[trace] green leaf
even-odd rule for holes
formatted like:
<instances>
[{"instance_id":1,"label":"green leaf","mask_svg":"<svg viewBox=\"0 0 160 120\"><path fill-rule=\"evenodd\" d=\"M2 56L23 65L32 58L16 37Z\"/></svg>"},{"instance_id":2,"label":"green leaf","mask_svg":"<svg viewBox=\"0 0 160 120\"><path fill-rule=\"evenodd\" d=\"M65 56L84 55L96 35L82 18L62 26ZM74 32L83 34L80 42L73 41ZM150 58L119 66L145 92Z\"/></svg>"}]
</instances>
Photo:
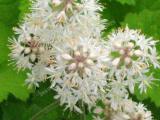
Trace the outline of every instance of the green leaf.
<instances>
[{"instance_id":1,"label":"green leaf","mask_svg":"<svg viewBox=\"0 0 160 120\"><path fill-rule=\"evenodd\" d=\"M17 72L12 70L14 68L10 66L8 66L6 62L3 63L1 63L0 66L1 70L0 68L0 102L4 100L5 99L7 99L8 94L11 93L16 97L22 100L26 100L29 96L29 92L27 88L25 87L24 82L25 76L23 72L22 74L22 72L18 74Z\"/></svg>"},{"instance_id":2,"label":"green leaf","mask_svg":"<svg viewBox=\"0 0 160 120\"><path fill-rule=\"evenodd\" d=\"M20 1L19 11L20 9L19 20L23 20L26 15L26 14L30 13L31 1L27 0L20 0L19 3Z\"/></svg>"},{"instance_id":3,"label":"green leaf","mask_svg":"<svg viewBox=\"0 0 160 120\"><path fill-rule=\"evenodd\" d=\"M6 25L11 26L15 25L18 21L17 17L18 19L19 9L18 11L17 7L19 4L19 0L0 0L0 22L5 24Z\"/></svg>"},{"instance_id":4,"label":"green leaf","mask_svg":"<svg viewBox=\"0 0 160 120\"><path fill-rule=\"evenodd\" d=\"M160 0L153 0L155 1L151 0L136 0L136 5L134 7L133 11L140 12L141 12L141 11L146 9L151 11L160 10L160 5L159 7L160 1Z\"/></svg>"},{"instance_id":5,"label":"green leaf","mask_svg":"<svg viewBox=\"0 0 160 120\"><path fill-rule=\"evenodd\" d=\"M158 11L154 11L144 10L138 14L136 13L129 13L125 18L124 22L122 22L123 27L124 26L127 25L131 28L138 29L142 30L142 32L149 36L153 36L156 39L160 39L160 30L159 32L160 24L159 20L160 18L160 10Z\"/></svg>"},{"instance_id":6,"label":"green leaf","mask_svg":"<svg viewBox=\"0 0 160 120\"><path fill-rule=\"evenodd\" d=\"M3 51L1 55L0 53L0 59L1 57L0 62L0 102L5 99L7 99L8 94L11 93L17 97L18 98L22 100L24 100L29 97L29 92L25 86L24 85L25 74L21 72L21 73L18 74L17 72L12 69L14 69L13 66L9 66L8 63L9 65L8 58L9 60L8 55L9 51L7 47L7 39L1 39L2 38L5 36L1 37L3 36L1 34L0 39L4 41L2 45L2 41L1 44L0 51ZM5 30L7 34L7 29L5 29ZM1 31L0 29L0 33L4 33Z\"/></svg>"},{"instance_id":7,"label":"green leaf","mask_svg":"<svg viewBox=\"0 0 160 120\"><path fill-rule=\"evenodd\" d=\"M0 10L1 8L0 15L0 52L1 50L0 57L0 102L7 99L7 98L10 93L14 95L16 97L22 100L26 100L27 99L29 95L29 91L28 90L24 84L24 81L26 77L24 73L21 72L19 73L13 70L16 69L12 66L7 65L11 62L8 62L9 59L8 55L10 52L9 48L8 47L8 38L12 36L13 35L12 28L12 27L16 25L17 21L18 21L19 11L17 7L18 3L18 0L8 0L4 1L0 0Z\"/></svg>"},{"instance_id":8,"label":"green leaf","mask_svg":"<svg viewBox=\"0 0 160 120\"><path fill-rule=\"evenodd\" d=\"M41 87L31 96L29 101L27 103L20 101L16 99L11 96L8 101L3 102L3 103L1 107L3 114L3 120L42 120L79 120L79 119L81 115L73 112L71 113L68 111L64 111L64 107L59 106L59 105L58 101L54 100L53 96L55 95L53 91L49 88L48 89L49 83L44 83L46 84L40 85ZM91 119L91 115L90 115L88 117L87 115L88 119L89 120Z\"/></svg>"},{"instance_id":9,"label":"green leaf","mask_svg":"<svg viewBox=\"0 0 160 120\"><path fill-rule=\"evenodd\" d=\"M0 64L5 61L7 61L9 50L7 45L8 43L8 37L12 35L12 31L11 31L10 27L8 27L2 23L0 21L0 52L1 50L0 57Z\"/></svg>"},{"instance_id":10,"label":"green leaf","mask_svg":"<svg viewBox=\"0 0 160 120\"><path fill-rule=\"evenodd\" d=\"M118 27L120 27L121 24L119 23L123 21L127 13L128 14L130 11L131 13L131 10L135 7L131 6L127 5L128 4L123 5L118 2L117 2L114 0L100 0L100 2L104 7L103 11L101 13L102 15L102 19L106 19L107 20L106 29L104 32L104 36L107 36L110 32Z\"/></svg>"},{"instance_id":11,"label":"green leaf","mask_svg":"<svg viewBox=\"0 0 160 120\"><path fill-rule=\"evenodd\" d=\"M140 13L144 10L148 10L150 12L156 12L160 10L160 0L133 0L135 1L135 5L133 7L133 5L131 6L127 4L122 4L119 2L115 2L118 0L100 0L100 2L104 7L104 9L102 13L102 17L103 19L107 19L108 20L107 23L108 23L107 25L107 29L105 31L106 35L114 29L120 27L121 27L121 22L124 22L124 20L127 14L128 17L128 14L136 14L136 15ZM139 21L136 21L136 22L133 23L138 24ZM135 21L134 18L132 21ZM120 1L124 1L126 0L122 0ZM132 0L127 0L130 1ZM142 16L141 18L143 18ZM158 19L157 20L158 22Z\"/></svg>"},{"instance_id":12,"label":"green leaf","mask_svg":"<svg viewBox=\"0 0 160 120\"><path fill-rule=\"evenodd\" d=\"M135 0L116 0L116 1L121 3L122 4L135 5L136 1L135 3Z\"/></svg>"}]
</instances>

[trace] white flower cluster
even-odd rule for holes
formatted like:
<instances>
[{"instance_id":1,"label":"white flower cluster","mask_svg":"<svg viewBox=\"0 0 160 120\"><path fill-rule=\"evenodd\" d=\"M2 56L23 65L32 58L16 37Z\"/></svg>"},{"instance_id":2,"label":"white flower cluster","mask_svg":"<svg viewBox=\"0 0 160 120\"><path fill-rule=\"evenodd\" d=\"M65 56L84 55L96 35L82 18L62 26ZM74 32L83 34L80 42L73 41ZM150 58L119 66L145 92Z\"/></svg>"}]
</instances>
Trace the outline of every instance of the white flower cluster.
<instances>
[{"instance_id":1,"label":"white flower cluster","mask_svg":"<svg viewBox=\"0 0 160 120\"><path fill-rule=\"evenodd\" d=\"M104 24L105 20L101 20L99 12L102 7L94 0L37 0L33 2L32 12L28 15L26 17L20 27L15 29L17 37L11 40L11 57L16 63L18 69L29 69L31 73L28 73L28 78L26 82L30 87L34 86L38 87L40 82L48 80L51 82L51 88L58 93L55 98L60 100L60 104L64 105L71 110L75 110L79 112L82 112L78 103L81 102L91 108L96 105L96 100L106 98L110 100L111 109L119 112L113 113L114 119L110 120L119 120L115 118L122 112L130 119L129 117L138 117L138 115L130 116L133 112L138 113L142 110L134 102L131 107L135 110L125 113L127 111L117 111L122 107L121 105L129 101L125 102L128 98L128 88L133 94L135 85L138 84L141 91L146 91L147 86L149 86L153 79L152 75L148 75L149 68L152 64L155 68L159 68L160 66L157 60L157 55L155 46L156 42L151 38L147 38L138 31L128 29L128 27L119 30L111 34L106 41L102 40L101 33L105 26ZM147 111L142 108L143 113ZM149 119L141 119L144 120L151 120ZM140 120L136 119L132 120Z\"/></svg>"},{"instance_id":2,"label":"white flower cluster","mask_svg":"<svg viewBox=\"0 0 160 120\"><path fill-rule=\"evenodd\" d=\"M110 101L106 100L104 101L104 105L105 107L104 108L100 107L95 108L93 112L94 112L94 119L97 120L151 120L153 119L151 115L151 113L149 110L148 112L145 106L144 108L144 105L139 103L139 104L136 103L129 99L126 99L121 105L120 103L121 108L117 110L113 110L111 106L110 105Z\"/></svg>"},{"instance_id":3,"label":"white flower cluster","mask_svg":"<svg viewBox=\"0 0 160 120\"><path fill-rule=\"evenodd\" d=\"M156 42L151 39L153 38L147 38L138 31L134 30L130 30L127 26L125 30L121 29L109 35L107 45L108 43L111 59L110 64L112 68L111 71L111 76L114 74L117 80L126 80L128 86L131 86L128 88L131 88L130 91L133 92L134 86L137 83L143 84L146 80L147 84L149 81L148 82L145 76L144 76L150 66L153 65L155 69L156 68L159 68L160 66L157 59L158 59L156 51L155 44ZM141 91L146 91L146 87L142 85L143 86L140 86ZM143 79L142 77L143 75Z\"/></svg>"}]
</instances>

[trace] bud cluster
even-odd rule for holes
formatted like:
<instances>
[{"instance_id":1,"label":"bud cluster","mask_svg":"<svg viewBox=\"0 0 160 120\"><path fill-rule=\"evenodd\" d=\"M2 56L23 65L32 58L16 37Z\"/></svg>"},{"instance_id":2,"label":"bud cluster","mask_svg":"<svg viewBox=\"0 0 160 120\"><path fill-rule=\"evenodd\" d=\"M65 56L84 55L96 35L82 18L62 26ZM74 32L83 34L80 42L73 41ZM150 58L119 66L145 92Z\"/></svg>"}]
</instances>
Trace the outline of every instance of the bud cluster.
<instances>
[{"instance_id":1,"label":"bud cluster","mask_svg":"<svg viewBox=\"0 0 160 120\"><path fill-rule=\"evenodd\" d=\"M73 0L52 0L50 4L50 5L53 10L57 10L58 12L56 19L57 19L57 23L65 24L64 23L66 22L67 18L69 18L73 15L75 11L78 12L79 12L80 8L81 10L82 5Z\"/></svg>"},{"instance_id":2,"label":"bud cluster","mask_svg":"<svg viewBox=\"0 0 160 120\"><path fill-rule=\"evenodd\" d=\"M130 42L122 41L122 43L119 43L118 41L114 43L114 47L115 51L112 51L114 52L110 54L114 54L112 55L117 54L117 56L113 57L112 65L118 68L119 68L124 65L124 66L128 68L132 66L132 59L133 61L137 59L143 55L143 52L137 47L139 46L135 46L133 42Z\"/></svg>"}]
</instances>

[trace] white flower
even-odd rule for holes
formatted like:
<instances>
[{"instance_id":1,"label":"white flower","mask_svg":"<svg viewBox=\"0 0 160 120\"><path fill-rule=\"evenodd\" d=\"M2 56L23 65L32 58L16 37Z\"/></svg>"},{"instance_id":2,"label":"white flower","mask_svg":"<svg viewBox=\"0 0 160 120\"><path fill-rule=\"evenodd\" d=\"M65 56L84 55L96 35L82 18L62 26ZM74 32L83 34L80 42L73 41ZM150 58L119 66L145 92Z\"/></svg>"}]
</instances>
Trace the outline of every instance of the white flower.
<instances>
[{"instance_id":1,"label":"white flower","mask_svg":"<svg viewBox=\"0 0 160 120\"><path fill-rule=\"evenodd\" d=\"M51 67L53 68L48 69L53 81L54 87L52 86L55 91L57 91L57 95L58 94L56 98L60 98L61 104L67 104L67 107L71 109L71 110L76 108L74 107L77 107L77 102L81 100L85 103L90 107L94 104L96 99L100 97L101 92L105 91L103 89L107 84L106 82L105 59L101 59L108 54L107 53L107 52L103 50L103 46L98 44L97 43L97 42L91 39L85 38L81 38L74 41L69 41L59 47L57 47L56 58L56 64Z\"/></svg>"},{"instance_id":2,"label":"white flower","mask_svg":"<svg viewBox=\"0 0 160 120\"><path fill-rule=\"evenodd\" d=\"M141 93L144 92L146 92L148 87L151 87L153 79L154 81L155 79L155 77L154 79L152 75L148 76L146 75L142 75L144 76L140 76L136 79L139 81L139 88ZM144 74L145 74L145 73L144 72Z\"/></svg>"},{"instance_id":3,"label":"white flower","mask_svg":"<svg viewBox=\"0 0 160 120\"><path fill-rule=\"evenodd\" d=\"M21 46L20 42L19 42L14 39L12 42L12 45L10 45L11 50L12 48L12 53L10 55L13 61L16 60L16 64L18 68L18 69L25 68L30 68L32 65L33 64L29 62L29 56L25 56L25 54L29 55L27 54L30 53L30 49L26 48L22 46Z\"/></svg>"},{"instance_id":4,"label":"white flower","mask_svg":"<svg viewBox=\"0 0 160 120\"><path fill-rule=\"evenodd\" d=\"M118 69L123 69L125 68L130 70L133 72L140 72L133 69L134 67L138 69L139 70L140 68L143 69L142 66L140 66L143 62L147 68L150 65L148 64L153 64L155 68L159 67L159 64L156 57L155 43L157 43L151 38L147 38L143 35L139 33L139 32L135 30L130 30L127 26L124 30L120 29L117 31L111 34L108 39L108 45L110 48L110 52L112 59L112 61L117 61L116 64L117 64L116 67ZM138 63L138 67L134 65ZM115 62L112 63L115 64Z\"/></svg>"},{"instance_id":5,"label":"white flower","mask_svg":"<svg viewBox=\"0 0 160 120\"><path fill-rule=\"evenodd\" d=\"M51 65L55 63L54 57L55 55L53 46L58 46L62 44L62 43L66 43L68 39L76 39L80 37L90 37L99 40L101 36L101 30L104 29L103 20L100 19L100 15L97 11L101 10L101 6L97 4L97 2L93 0L84 0L77 3L76 1L68 0L60 1L62 0L37 0L33 2L32 9L31 7L32 12L25 17L23 22L18 28L14 28L15 33L17 34L16 39L11 40L12 45L10 47L12 51L10 55L13 60L16 61L16 64L19 70L22 69L29 69L32 73L36 74L36 79L40 79L40 81L45 81L47 75L45 71ZM90 59L87 59L86 62L87 65L91 65L94 62ZM87 67L84 72L91 75L91 70ZM72 63L69 68L74 70L75 65L76 64ZM83 67L83 63L79 63L79 67Z\"/></svg>"},{"instance_id":6,"label":"white flower","mask_svg":"<svg viewBox=\"0 0 160 120\"><path fill-rule=\"evenodd\" d=\"M156 68L159 68L160 66L159 64L155 46L156 42L151 38L147 38L142 34L140 34L140 32L136 30L129 29L127 26L125 29L119 29L118 31L114 32L110 35L109 35L107 43L108 48L109 48L111 60L110 58L110 65L111 71L110 69L110 74L111 78L114 74L116 78L117 79L124 80L128 86L131 92L133 93L134 89L134 85L137 83L141 83L140 84L139 88L143 91L146 91L146 87L149 86L150 82L151 80L142 80L141 78L147 77L152 79L151 77L147 76L146 75L146 71L148 71L149 67L153 65L155 69Z\"/></svg>"},{"instance_id":7,"label":"white flower","mask_svg":"<svg viewBox=\"0 0 160 120\"><path fill-rule=\"evenodd\" d=\"M38 85L39 80L35 78L37 77L35 75L34 73L31 74L29 73L27 74L28 78L26 80L26 84L27 84L29 88L35 87L39 87L39 83Z\"/></svg>"},{"instance_id":8,"label":"white flower","mask_svg":"<svg viewBox=\"0 0 160 120\"><path fill-rule=\"evenodd\" d=\"M60 5L62 2L61 0L52 0L52 3L56 6Z\"/></svg>"},{"instance_id":9,"label":"white flower","mask_svg":"<svg viewBox=\"0 0 160 120\"><path fill-rule=\"evenodd\" d=\"M115 81L111 81L109 85L108 84L109 88L108 93L106 93L106 96L109 100L110 98L110 104L112 109L116 110L120 108L119 104L120 105L127 97L128 99L128 92L125 85L124 81L122 81L118 80L120 81L113 80Z\"/></svg>"},{"instance_id":10,"label":"white flower","mask_svg":"<svg viewBox=\"0 0 160 120\"><path fill-rule=\"evenodd\" d=\"M147 110L144 106L143 104L139 104L136 106L136 110L135 117L140 118L142 120L152 120L151 112L149 111L147 111Z\"/></svg>"},{"instance_id":11,"label":"white flower","mask_svg":"<svg viewBox=\"0 0 160 120\"><path fill-rule=\"evenodd\" d=\"M17 66L20 68L30 68L36 64L39 60L40 59L39 56L45 52L45 48L41 43L40 44L38 39L35 39L37 38L33 36L29 36L28 39L26 37L26 41L19 41L15 40L15 39L11 41L12 43L13 44L9 47L12 49L12 53L10 54L13 59L13 60L17 60Z\"/></svg>"},{"instance_id":12,"label":"white flower","mask_svg":"<svg viewBox=\"0 0 160 120\"><path fill-rule=\"evenodd\" d=\"M151 112L146 109L143 104L138 103L131 101L133 100L128 99L121 101L121 104L119 104L120 108L116 110L115 110L111 108L110 109L110 104L104 104L105 106L105 108L100 108L104 110L103 111L102 113L104 113L103 117L99 117L103 115L100 113L96 113L94 117L94 120L96 120L96 118L99 118L101 120L107 120L105 119L110 120L152 120L152 117Z\"/></svg>"}]
</instances>

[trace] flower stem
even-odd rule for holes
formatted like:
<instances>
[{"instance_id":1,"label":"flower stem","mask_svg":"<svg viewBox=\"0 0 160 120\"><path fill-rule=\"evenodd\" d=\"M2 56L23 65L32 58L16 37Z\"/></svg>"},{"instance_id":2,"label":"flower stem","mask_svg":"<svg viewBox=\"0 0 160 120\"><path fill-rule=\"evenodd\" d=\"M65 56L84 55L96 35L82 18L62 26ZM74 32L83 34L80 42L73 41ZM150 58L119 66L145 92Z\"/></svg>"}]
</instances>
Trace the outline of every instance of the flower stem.
<instances>
[{"instance_id":1,"label":"flower stem","mask_svg":"<svg viewBox=\"0 0 160 120\"><path fill-rule=\"evenodd\" d=\"M86 112L84 103L82 101L82 112L83 110L82 116L82 120L86 120Z\"/></svg>"},{"instance_id":2,"label":"flower stem","mask_svg":"<svg viewBox=\"0 0 160 120\"><path fill-rule=\"evenodd\" d=\"M54 102L50 104L45 107L40 111L31 117L30 120L36 120L41 116L46 113L52 110L53 107L54 109L54 107L57 103L58 102Z\"/></svg>"}]
</instances>

